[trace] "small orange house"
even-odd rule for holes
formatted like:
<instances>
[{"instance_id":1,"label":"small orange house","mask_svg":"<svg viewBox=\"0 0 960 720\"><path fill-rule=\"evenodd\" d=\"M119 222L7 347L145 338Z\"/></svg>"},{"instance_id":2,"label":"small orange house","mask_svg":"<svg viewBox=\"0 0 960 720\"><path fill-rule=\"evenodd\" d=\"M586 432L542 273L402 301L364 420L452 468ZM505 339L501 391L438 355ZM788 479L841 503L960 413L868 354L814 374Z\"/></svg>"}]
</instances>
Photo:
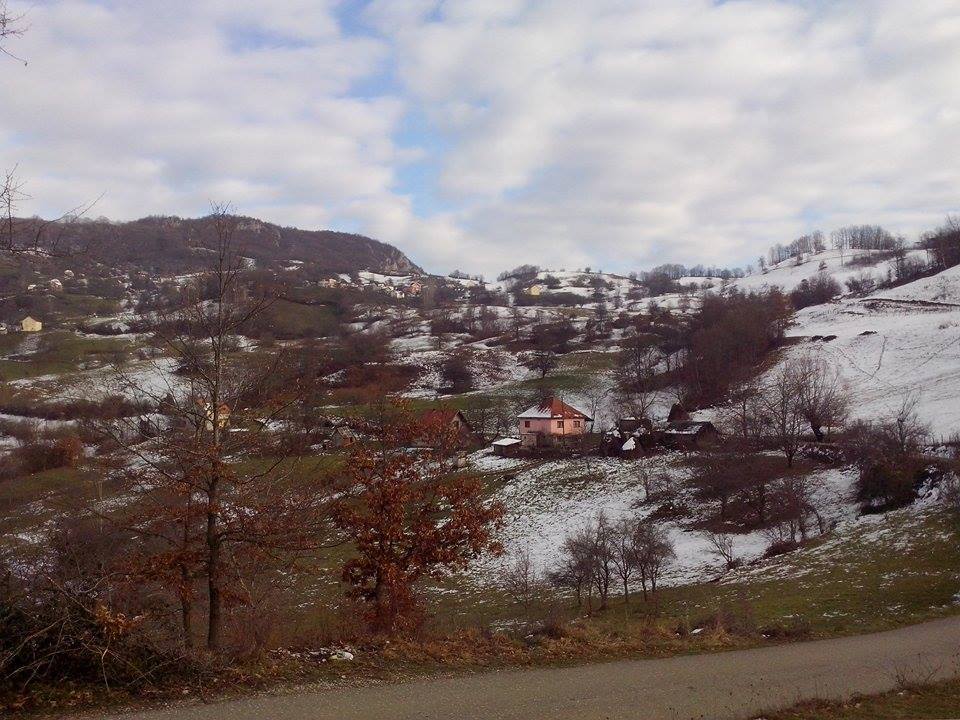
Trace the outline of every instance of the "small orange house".
<instances>
[{"instance_id":1,"label":"small orange house","mask_svg":"<svg viewBox=\"0 0 960 720\"><path fill-rule=\"evenodd\" d=\"M573 440L587 433L593 419L585 413L556 397L551 397L529 408L518 415L519 433L522 447L529 448L551 446Z\"/></svg>"},{"instance_id":2,"label":"small orange house","mask_svg":"<svg viewBox=\"0 0 960 720\"><path fill-rule=\"evenodd\" d=\"M437 430L451 433L456 439L457 447L466 448L478 444L479 438L462 412L453 408L440 407L426 410L421 414L420 419L423 424Z\"/></svg>"}]
</instances>

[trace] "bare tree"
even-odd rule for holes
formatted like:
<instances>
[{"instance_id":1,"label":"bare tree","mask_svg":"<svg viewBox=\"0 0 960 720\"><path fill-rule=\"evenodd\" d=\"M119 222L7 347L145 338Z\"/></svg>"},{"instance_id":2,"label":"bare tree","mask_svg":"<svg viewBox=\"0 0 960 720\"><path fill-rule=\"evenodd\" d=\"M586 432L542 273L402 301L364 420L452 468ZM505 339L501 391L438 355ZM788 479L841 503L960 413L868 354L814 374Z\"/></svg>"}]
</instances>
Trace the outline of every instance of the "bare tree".
<instances>
[{"instance_id":1,"label":"bare tree","mask_svg":"<svg viewBox=\"0 0 960 720\"><path fill-rule=\"evenodd\" d=\"M648 518L644 518L636 520L633 541L640 573L644 600L648 600L648 584L651 595L656 595L659 582L663 573L675 555L674 546L665 529Z\"/></svg>"},{"instance_id":2,"label":"bare tree","mask_svg":"<svg viewBox=\"0 0 960 720\"><path fill-rule=\"evenodd\" d=\"M787 461L788 466L792 466L796 454L800 446L803 429L807 423L801 411L800 400L802 396L802 377L798 364L792 360L780 366L769 375L763 387L760 400L767 430L783 453Z\"/></svg>"},{"instance_id":3,"label":"bare tree","mask_svg":"<svg viewBox=\"0 0 960 720\"><path fill-rule=\"evenodd\" d=\"M623 340L620 352L617 358L616 378L619 389L625 393L649 393L653 388L653 383L662 354L657 345L657 339L654 335L639 333L628 336Z\"/></svg>"},{"instance_id":4,"label":"bare tree","mask_svg":"<svg viewBox=\"0 0 960 720\"><path fill-rule=\"evenodd\" d=\"M904 396L901 403L891 421L884 425L885 433L895 450L902 456L916 451L929 434L929 427L920 420L917 411L921 397L919 392L910 392Z\"/></svg>"},{"instance_id":5,"label":"bare tree","mask_svg":"<svg viewBox=\"0 0 960 720\"><path fill-rule=\"evenodd\" d=\"M723 560L727 569L734 569L739 563L734 552L734 547L733 538L729 533L707 532L706 537L713 549L713 552Z\"/></svg>"},{"instance_id":6,"label":"bare tree","mask_svg":"<svg viewBox=\"0 0 960 720\"><path fill-rule=\"evenodd\" d=\"M722 411L722 421L730 437L737 437L743 444L748 445L758 442L762 437L764 430L764 421L761 404L761 388L754 382L747 382L733 388L728 396L728 402Z\"/></svg>"},{"instance_id":7,"label":"bare tree","mask_svg":"<svg viewBox=\"0 0 960 720\"><path fill-rule=\"evenodd\" d=\"M503 579L504 588L514 601L523 606L525 610L529 611L531 604L537 599L543 586L543 580L542 575L532 558L528 550L524 550L513 557L504 574Z\"/></svg>"},{"instance_id":8,"label":"bare tree","mask_svg":"<svg viewBox=\"0 0 960 720\"><path fill-rule=\"evenodd\" d=\"M699 499L718 503L718 521L723 522L728 520L728 506L732 498L745 487L748 478L743 470L743 457L728 449L701 454L697 459L694 472L689 482Z\"/></svg>"},{"instance_id":9,"label":"bare tree","mask_svg":"<svg viewBox=\"0 0 960 720\"><path fill-rule=\"evenodd\" d=\"M31 253L36 255L53 256L77 253L87 249L77 245L69 232L73 223L88 213L98 201L76 207L54 220L22 219L17 217L20 203L29 198L25 191L25 184L18 175L18 165L4 170L0 179L0 253L9 254ZM6 41L22 36L26 32L25 15L12 13L6 0L0 0L0 54L27 64L26 62L11 52Z\"/></svg>"},{"instance_id":10,"label":"bare tree","mask_svg":"<svg viewBox=\"0 0 960 720\"><path fill-rule=\"evenodd\" d=\"M0 0L0 53L16 60L27 63L12 53L8 48L5 41L22 36L25 31L24 15L13 13L9 8L7 0Z\"/></svg>"},{"instance_id":11,"label":"bare tree","mask_svg":"<svg viewBox=\"0 0 960 720\"><path fill-rule=\"evenodd\" d=\"M6 171L0 181L0 210L3 216L2 220L3 226L0 236L4 247L12 245L14 240L14 215L17 203L23 196L22 185L17 179L16 173L17 169L15 165L12 169ZM22 24L23 16L15 15L9 10L6 0L0 0L0 54L15 58L6 47L5 41L22 35L24 31Z\"/></svg>"},{"instance_id":12,"label":"bare tree","mask_svg":"<svg viewBox=\"0 0 960 720\"><path fill-rule=\"evenodd\" d=\"M799 476L788 476L778 481L775 493L775 507L773 521L786 528L790 541L794 543L806 541L811 533L811 524L815 523L818 533L822 534L827 531L827 522L816 505L815 494L819 484L814 477L803 475Z\"/></svg>"},{"instance_id":13,"label":"bare tree","mask_svg":"<svg viewBox=\"0 0 960 720\"><path fill-rule=\"evenodd\" d=\"M584 590L587 594L588 611L592 611L593 565L594 561L592 537L593 533L589 526L583 526L565 538L561 550L561 560L559 565L547 574L549 582L556 587L575 590L578 609L582 608Z\"/></svg>"},{"instance_id":14,"label":"bare tree","mask_svg":"<svg viewBox=\"0 0 960 720\"><path fill-rule=\"evenodd\" d=\"M539 372L541 379L545 378L547 374L557 367L559 361L555 352L541 349L532 351L524 355L520 360L521 364L528 368Z\"/></svg>"},{"instance_id":15,"label":"bare tree","mask_svg":"<svg viewBox=\"0 0 960 720\"><path fill-rule=\"evenodd\" d=\"M587 402L589 413L593 420L592 427L594 432L602 430L604 426L603 417L603 406L604 400L610 395L610 390L604 382L600 381L590 383L583 389L582 393Z\"/></svg>"},{"instance_id":16,"label":"bare tree","mask_svg":"<svg viewBox=\"0 0 960 720\"><path fill-rule=\"evenodd\" d=\"M796 380L798 384L798 411L808 423L817 440L821 441L825 438L824 429L842 425L848 416L849 408L849 391L837 367L829 365L823 358L808 351L795 361Z\"/></svg>"},{"instance_id":17,"label":"bare tree","mask_svg":"<svg viewBox=\"0 0 960 720\"><path fill-rule=\"evenodd\" d=\"M630 582L639 570L640 564L636 544L636 522L631 517L623 517L614 525L612 538L613 556L612 561L618 577L622 584L625 607L629 604L629 592Z\"/></svg>"},{"instance_id":18,"label":"bare tree","mask_svg":"<svg viewBox=\"0 0 960 720\"><path fill-rule=\"evenodd\" d=\"M613 527L602 511L597 516L592 526L592 551L593 559L592 570L594 587L597 591L600 603L599 610L607 609L610 589L613 580L615 551L614 546L615 533Z\"/></svg>"}]
</instances>

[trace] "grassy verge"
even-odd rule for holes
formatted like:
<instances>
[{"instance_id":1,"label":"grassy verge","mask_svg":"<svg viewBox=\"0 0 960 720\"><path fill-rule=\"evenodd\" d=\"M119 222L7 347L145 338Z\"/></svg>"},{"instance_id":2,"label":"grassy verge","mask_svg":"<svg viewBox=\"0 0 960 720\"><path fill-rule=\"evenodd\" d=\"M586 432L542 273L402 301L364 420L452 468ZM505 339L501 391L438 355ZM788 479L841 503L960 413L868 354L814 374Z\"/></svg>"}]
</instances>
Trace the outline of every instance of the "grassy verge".
<instances>
[{"instance_id":1,"label":"grassy verge","mask_svg":"<svg viewBox=\"0 0 960 720\"><path fill-rule=\"evenodd\" d=\"M909 687L874 696L858 696L848 701L840 702L818 701L803 703L787 710L763 716L768 720L908 720L956 718L960 716L960 678L929 685Z\"/></svg>"}]
</instances>

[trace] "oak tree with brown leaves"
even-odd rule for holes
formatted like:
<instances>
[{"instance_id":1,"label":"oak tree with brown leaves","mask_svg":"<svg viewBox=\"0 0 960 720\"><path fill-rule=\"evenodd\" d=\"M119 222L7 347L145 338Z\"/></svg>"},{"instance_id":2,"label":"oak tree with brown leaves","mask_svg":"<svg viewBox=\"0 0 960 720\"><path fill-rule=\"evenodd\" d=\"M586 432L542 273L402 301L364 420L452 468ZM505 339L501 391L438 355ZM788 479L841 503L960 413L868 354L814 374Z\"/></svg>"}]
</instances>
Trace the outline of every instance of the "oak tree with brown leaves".
<instances>
[{"instance_id":1,"label":"oak tree with brown leaves","mask_svg":"<svg viewBox=\"0 0 960 720\"><path fill-rule=\"evenodd\" d=\"M488 500L480 480L457 472L452 461L458 442L455 432L438 418L424 422L404 404L383 404L376 419L356 424L366 439L352 448L342 484L348 489L334 511L334 521L354 546L357 553L343 564L342 579L352 586L350 595L366 603L368 624L375 632L392 633L414 628L422 616L422 609L415 595L415 583L426 578L438 579L465 567L485 551L500 552L495 536L503 514L503 505Z\"/></svg>"}]
</instances>

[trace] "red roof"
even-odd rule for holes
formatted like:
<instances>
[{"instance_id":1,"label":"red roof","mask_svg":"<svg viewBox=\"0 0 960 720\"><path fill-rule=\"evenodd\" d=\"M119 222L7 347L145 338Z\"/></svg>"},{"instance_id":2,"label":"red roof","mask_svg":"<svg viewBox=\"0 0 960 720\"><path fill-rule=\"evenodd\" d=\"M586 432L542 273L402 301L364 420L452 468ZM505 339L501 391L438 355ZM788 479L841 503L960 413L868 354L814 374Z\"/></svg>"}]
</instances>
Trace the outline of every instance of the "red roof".
<instances>
[{"instance_id":1,"label":"red roof","mask_svg":"<svg viewBox=\"0 0 960 720\"><path fill-rule=\"evenodd\" d=\"M425 422L443 424L447 424L459 417L463 423L467 421L459 410L452 408L435 408L426 410L421 414L421 420Z\"/></svg>"},{"instance_id":2,"label":"red roof","mask_svg":"<svg viewBox=\"0 0 960 720\"><path fill-rule=\"evenodd\" d=\"M566 403L558 397L552 397L545 400L538 405L532 406L519 415L520 418L553 419L583 419L589 421L593 419L585 413Z\"/></svg>"}]
</instances>

